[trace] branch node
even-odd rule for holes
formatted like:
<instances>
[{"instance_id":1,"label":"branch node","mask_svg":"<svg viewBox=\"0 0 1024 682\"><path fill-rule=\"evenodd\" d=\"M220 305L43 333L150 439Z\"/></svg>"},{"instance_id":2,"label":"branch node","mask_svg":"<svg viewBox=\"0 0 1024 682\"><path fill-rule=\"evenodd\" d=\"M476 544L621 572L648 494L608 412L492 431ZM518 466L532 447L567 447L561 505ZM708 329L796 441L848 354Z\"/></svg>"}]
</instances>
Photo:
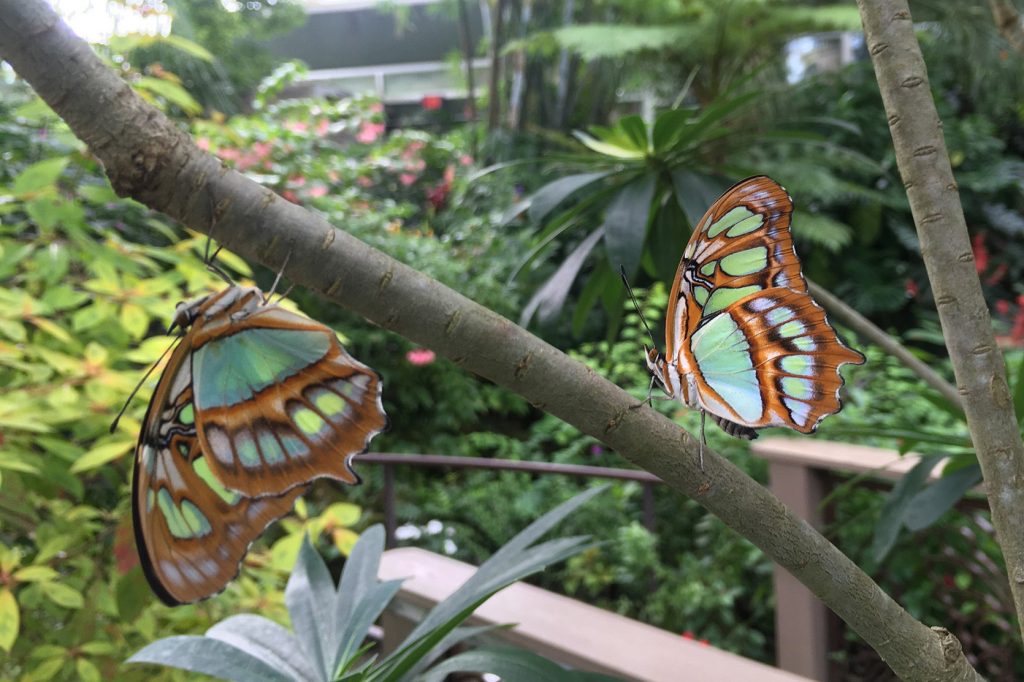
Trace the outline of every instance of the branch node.
<instances>
[{"instance_id":1,"label":"branch node","mask_svg":"<svg viewBox=\"0 0 1024 682\"><path fill-rule=\"evenodd\" d=\"M957 300L956 296L949 294L944 294L935 298L936 306L955 304Z\"/></svg>"},{"instance_id":2,"label":"branch node","mask_svg":"<svg viewBox=\"0 0 1024 682\"><path fill-rule=\"evenodd\" d=\"M269 205L273 203L277 196L274 192L268 189L265 192L262 200L260 206L261 211L266 209Z\"/></svg>"},{"instance_id":3,"label":"branch node","mask_svg":"<svg viewBox=\"0 0 1024 682\"><path fill-rule=\"evenodd\" d=\"M449 314L447 320L445 327L445 335L450 337L454 332L458 325L461 317L461 310L457 309Z\"/></svg>"},{"instance_id":4,"label":"branch node","mask_svg":"<svg viewBox=\"0 0 1024 682\"><path fill-rule=\"evenodd\" d=\"M965 252L957 256L957 261L963 263L969 263L973 261L974 257L972 252Z\"/></svg>"},{"instance_id":5,"label":"branch node","mask_svg":"<svg viewBox=\"0 0 1024 682\"><path fill-rule=\"evenodd\" d=\"M910 76L902 81L900 84L900 87L905 88L913 88L921 85L926 82L922 77L916 76Z\"/></svg>"},{"instance_id":6,"label":"branch node","mask_svg":"<svg viewBox=\"0 0 1024 682\"><path fill-rule=\"evenodd\" d=\"M936 153L936 147L931 145L926 145L915 150L912 154L916 157L922 157L931 155Z\"/></svg>"},{"instance_id":7,"label":"branch node","mask_svg":"<svg viewBox=\"0 0 1024 682\"><path fill-rule=\"evenodd\" d=\"M908 10L900 10L895 12L893 16L893 21L906 20L911 20L911 16Z\"/></svg>"},{"instance_id":8,"label":"branch node","mask_svg":"<svg viewBox=\"0 0 1024 682\"><path fill-rule=\"evenodd\" d=\"M869 50L872 55L877 55L883 52L889 48L888 44L883 42L879 42L872 45Z\"/></svg>"},{"instance_id":9,"label":"branch node","mask_svg":"<svg viewBox=\"0 0 1024 682\"><path fill-rule=\"evenodd\" d=\"M334 241L336 237L336 233L334 228L329 228L326 232L323 239L321 243L321 251L327 251Z\"/></svg>"},{"instance_id":10,"label":"branch node","mask_svg":"<svg viewBox=\"0 0 1024 682\"><path fill-rule=\"evenodd\" d=\"M518 360L514 373L514 375L517 380L521 380L528 372L533 358L533 352L531 351Z\"/></svg>"},{"instance_id":11,"label":"branch node","mask_svg":"<svg viewBox=\"0 0 1024 682\"><path fill-rule=\"evenodd\" d=\"M992 346L986 343L982 343L972 348L970 352L974 355L985 355L992 352Z\"/></svg>"},{"instance_id":12,"label":"branch node","mask_svg":"<svg viewBox=\"0 0 1024 682\"><path fill-rule=\"evenodd\" d=\"M933 213L926 216L921 220L922 225L939 222L943 221L943 215L940 211L939 213Z\"/></svg>"},{"instance_id":13,"label":"branch node","mask_svg":"<svg viewBox=\"0 0 1024 682\"><path fill-rule=\"evenodd\" d=\"M623 419L628 412L628 408L617 411L614 416L607 422L604 430L604 434L607 435L616 430L620 426Z\"/></svg>"},{"instance_id":14,"label":"branch node","mask_svg":"<svg viewBox=\"0 0 1024 682\"><path fill-rule=\"evenodd\" d=\"M895 127L899 123L901 119L898 114L893 114L888 117L888 123L890 127Z\"/></svg>"},{"instance_id":15,"label":"branch node","mask_svg":"<svg viewBox=\"0 0 1024 682\"><path fill-rule=\"evenodd\" d=\"M390 284L393 279L394 275L393 270L389 268L389 269L384 272L379 281L378 288L378 294L382 294L387 288Z\"/></svg>"},{"instance_id":16,"label":"branch node","mask_svg":"<svg viewBox=\"0 0 1024 682\"><path fill-rule=\"evenodd\" d=\"M341 284L341 278L339 275L332 283L325 292L326 296L332 297L340 290Z\"/></svg>"}]
</instances>

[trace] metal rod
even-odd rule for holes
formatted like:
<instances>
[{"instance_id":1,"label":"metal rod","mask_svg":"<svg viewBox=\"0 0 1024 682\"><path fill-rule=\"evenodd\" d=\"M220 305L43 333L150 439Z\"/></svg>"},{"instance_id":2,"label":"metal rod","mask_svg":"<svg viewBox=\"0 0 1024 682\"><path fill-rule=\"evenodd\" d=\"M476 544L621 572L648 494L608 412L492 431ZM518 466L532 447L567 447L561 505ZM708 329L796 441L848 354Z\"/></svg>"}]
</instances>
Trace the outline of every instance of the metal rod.
<instances>
[{"instance_id":1,"label":"metal rod","mask_svg":"<svg viewBox=\"0 0 1024 682\"><path fill-rule=\"evenodd\" d=\"M395 492L394 467L390 466L385 463L383 467L383 474L384 482L383 486L385 521L385 547L388 549L394 548L396 544L395 532L397 527L397 522L395 506Z\"/></svg>"}]
</instances>

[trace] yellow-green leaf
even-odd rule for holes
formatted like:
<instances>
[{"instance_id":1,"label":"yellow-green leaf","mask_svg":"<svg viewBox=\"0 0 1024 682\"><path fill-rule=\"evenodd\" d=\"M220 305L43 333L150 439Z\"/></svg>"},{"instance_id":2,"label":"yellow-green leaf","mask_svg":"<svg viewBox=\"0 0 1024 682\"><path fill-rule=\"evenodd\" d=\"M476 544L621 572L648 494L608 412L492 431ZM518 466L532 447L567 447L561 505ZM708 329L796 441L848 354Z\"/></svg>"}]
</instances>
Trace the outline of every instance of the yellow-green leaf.
<instances>
[{"instance_id":1,"label":"yellow-green leaf","mask_svg":"<svg viewBox=\"0 0 1024 682\"><path fill-rule=\"evenodd\" d=\"M134 440L130 440L120 436L113 440L108 441L96 446L71 465L70 469L71 473L79 473L99 467L121 457L131 451L134 445Z\"/></svg>"},{"instance_id":2,"label":"yellow-green leaf","mask_svg":"<svg viewBox=\"0 0 1024 682\"><path fill-rule=\"evenodd\" d=\"M295 564L304 535L301 531L284 537L277 541L273 546L271 550L271 565L276 569L286 572L291 571Z\"/></svg>"},{"instance_id":3,"label":"yellow-green leaf","mask_svg":"<svg viewBox=\"0 0 1024 682\"><path fill-rule=\"evenodd\" d=\"M70 156L61 156L54 158L46 159L30 165L23 169L14 180L11 190L14 195L20 198L37 193L42 190L53 187L69 162Z\"/></svg>"},{"instance_id":4,"label":"yellow-green leaf","mask_svg":"<svg viewBox=\"0 0 1024 682\"><path fill-rule=\"evenodd\" d=\"M343 555L348 556L354 547L359 538L358 534L350 529L346 528L337 528L332 533L332 538L334 543L337 548Z\"/></svg>"},{"instance_id":5,"label":"yellow-green leaf","mask_svg":"<svg viewBox=\"0 0 1024 682\"><path fill-rule=\"evenodd\" d=\"M57 339L64 342L70 342L72 338L69 333L60 326L52 321L48 319L37 316L30 316L29 321L41 330L47 333Z\"/></svg>"},{"instance_id":6,"label":"yellow-green leaf","mask_svg":"<svg viewBox=\"0 0 1024 682\"><path fill-rule=\"evenodd\" d=\"M90 660L83 658L77 658L75 666L78 679L84 682L101 682L102 678L98 668Z\"/></svg>"},{"instance_id":7,"label":"yellow-green leaf","mask_svg":"<svg viewBox=\"0 0 1024 682\"><path fill-rule=\"evenodd\" d=\"M202 106L182 87L168 80L151 77L142 77L132 84L141 94L148 92L161 97L168 102L178 107L187 114L194 115L202 112Z\"/></svg>"},{"instance_id":8,"label":"yellow-green leaf","mask_svg":"<svg viewBox=\"0 0 1024 682\"><path fill-rule=\"evenodd\" d=\"M149 319L147 313L139 306L131 303L127 303L122 306L120 313L120 322L123 327L134 339L138 339L142 338L147 330L149 323Z\"/></svg>"},{"instance_id":9,"label":"yellow-green leaf","mask_svg":"<svg viewBox=\"0 0 1024 682\"><path fill-rule=\"evenodd\" d=\"M54 602L60 606L71 609L80 609L84 604L84 599L80 592L65 584L57 582L48 582L46 583L40 583L40 587L44 594Z\"/></svg>"},{"instance_id":10,"label":"yellow-green leaf","mask_svg":"<svg viewBox=\"0 0 1024 682\"><path fill-rule=\"evenodd\" d=\"M29 566L16 571L13 576L17 581L24 582L40 582L51 581L58 577L58 572L47 566L40 566Z\"/></svg>"},{"instance_id":11,"label":"yellow-green leaf","mask_svg":"<svg viewBox=\"0 0 1024 682\"><path fill-rule=\"evenodd\" d=\"M324 511L322 515L329 525L349 527L355 525L359 520L363 510L358 506L350 503L340 502L331 505Z\"/></svg>"},{"instance_id":12,"label":"yellow-green leaf","mask_svg":"<svg viewBox=\"0 0 1024 682\"><path fill-rule=\"evenodd\" d=\"M113 655L117 650L111 642L101 641L93 641L84 644L79 647L79 650L90 655L98 655L102 656Z\"/></svg>"},{"instance_id":13,"label":"yellow-green leaf","mask_svg":"<svg viewBox=\"0 0 1024 682\"><path fill-rule=\"evenodd\" d=\"M62 656L49 659L45 661L31 671L28 677L24 678L33 682L52 679L59 673L65 662L65 658Z\"/></svg>"},{"instance_id":14,"label":"yellow-green leaf","mask_svg":"<svg viewBox=\"0 0 1024 682\"><path fill-rule=\"evenodd\" d=\"M17 638L19 627L19 620L20 616L17 603L11 590L3 587L0 591L0 648L9 653Z\"/></svg>"}]
</instances>

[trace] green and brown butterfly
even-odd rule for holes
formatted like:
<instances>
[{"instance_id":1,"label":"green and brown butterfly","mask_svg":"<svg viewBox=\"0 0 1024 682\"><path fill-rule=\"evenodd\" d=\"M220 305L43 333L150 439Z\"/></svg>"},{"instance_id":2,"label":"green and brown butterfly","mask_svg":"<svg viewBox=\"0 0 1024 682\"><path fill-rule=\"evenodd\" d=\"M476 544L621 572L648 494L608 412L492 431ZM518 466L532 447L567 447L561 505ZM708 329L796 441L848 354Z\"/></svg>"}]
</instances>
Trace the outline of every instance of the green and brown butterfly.
<instances>
[{"instance_id":1,"label":"green and brown butterfly","mask_svg":"<svg viewBox=\"0 0 1024 682\"><path fill-rule=\"evenodd\" d=\"M760 428L780 426L806 433L814 432L824 418L841 410L842 364L863 364L864 356L843 344L827 320L823 309L810 297L789 230L794 203L785 189L767 176L755 176L737 183L720 197L697 224L681 258L670 293L666 317L666 355L649 348L645 358L653 380L667 396L710 415L725 432L738 437L754 438Z\"/></svg>"},{"instance_id":2,"label":"green and brown butterfly","mask_svg":"<svg viewBox=\"0 0 1024 682\"><path fill-rule=\"evenodd\" d=\"M258 288L230 285L223 291L178 305L172 326L183 332L169 359L149 405L136 449L132 505L136 542L144 572L154 592L168 605L194 602L220 592L236 576L248 548L270 523L287 513L312 480L326 476L352 485L360 482L350 463L388 423L381 402L381 379L377 373L348 355L330 328L271 303Z\"/></svg>"}]
</instances>

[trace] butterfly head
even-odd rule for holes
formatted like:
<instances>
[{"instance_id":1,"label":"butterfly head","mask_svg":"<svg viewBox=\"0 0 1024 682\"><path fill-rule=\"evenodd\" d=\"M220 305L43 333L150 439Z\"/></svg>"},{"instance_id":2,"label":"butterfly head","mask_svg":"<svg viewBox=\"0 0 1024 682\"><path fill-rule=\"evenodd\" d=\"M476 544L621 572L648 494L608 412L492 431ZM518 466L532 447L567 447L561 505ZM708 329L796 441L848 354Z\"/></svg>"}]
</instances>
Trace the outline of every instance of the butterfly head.
<instances>
[{"instance_id":1,"label":"butterfly head","mask_svg":"<svg viewBox=\"0 0 1024 682\"><path fill-rule=\"evenodd\" d=\"M669 375L670 367L664 358L656 347L647 348L645 345L647 366L653 378L654 383L658 385L667 396L674 397L674 392Z\"/></svg>"}]
</instances>

